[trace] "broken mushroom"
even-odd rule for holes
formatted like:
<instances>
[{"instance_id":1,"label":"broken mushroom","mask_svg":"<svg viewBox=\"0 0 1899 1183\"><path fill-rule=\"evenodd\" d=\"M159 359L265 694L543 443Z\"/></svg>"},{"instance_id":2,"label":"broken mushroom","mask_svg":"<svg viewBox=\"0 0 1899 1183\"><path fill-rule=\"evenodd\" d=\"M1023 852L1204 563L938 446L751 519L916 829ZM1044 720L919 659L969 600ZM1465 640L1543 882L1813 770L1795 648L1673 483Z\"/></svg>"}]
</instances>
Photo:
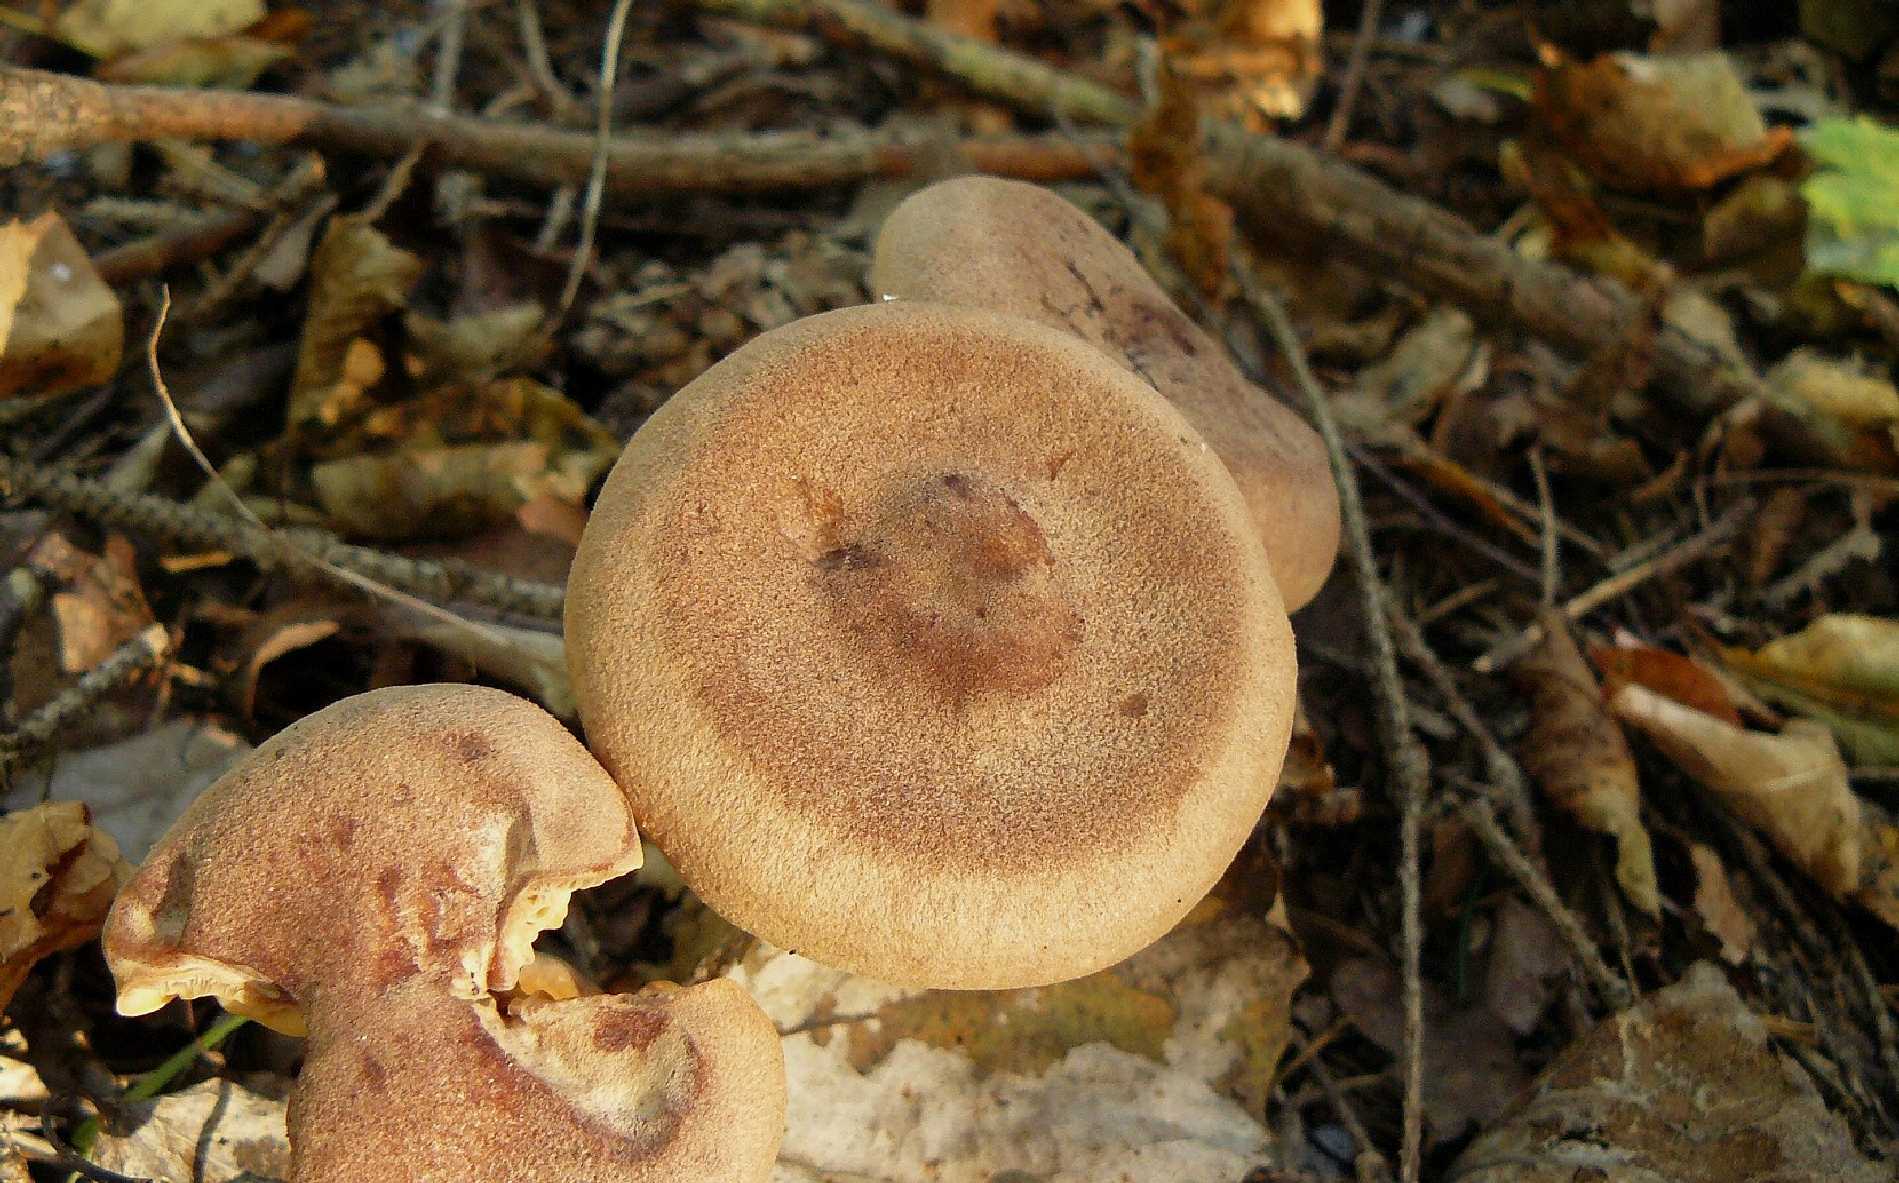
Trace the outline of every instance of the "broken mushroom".
<instances>
[{"instance_id":1,"label":"broken mushroom","mask_svg":"<svg viewBox=\"0 0 1899 1183\"><path fill-rule=\"evenodd\" d=\"M1120 960L1162 935L1204 895L1243 843L1274 787L1291 720L1296 666L1287 617L1237 488L1187 422L1145 383L1082 340L1020 318L909 301L819 314L761 336L681 390L637 432L602 490L569 579L566 624L571 674L590 745L631 797L641 825L711 908L772 943L838 967L909 985L999 988L1072 978Z\"/></svg>"},{"instance_id":2,"label":"broken mushroom","mask_svg":"<svg viewBox=\"0 0 1899 1183\"><path fill-rule=\"evenodd\" d=\"M1298 415L1242 376L1221 346L1183 314L1127 248L1082 211L1047 189L1023 182L971 175L938 183L910 196L886 219L877 241L870 276L871 291L889 297L937 301L1018 315L1078 335L1140 375L1179 409L1225 464L1242 491L1289 611L1305 605L1325 582L1338 550L1340 510L1321 439Z\"/></svg>"},{"instance_id":3,"label":"broken mushroom","mask_svg":"<svg viewBox=\"0 0 1899 1183\"><path fill-rule=\"evenodd\" d=\"M723 980L689 989L567 999L508 997L539 933L562 922L572 892L638 867L641 847L622 794L577 741L540 709L499 691L458 685L379 690L337 703L279 733L198 798L158 846L116 902L103 939L124 1014L146 1014L175 997L217 996L228 1009L309 1040L287 1120L294 1154L290 1182L653 1181L767 1178L784 1125L784 1079L775 1028L737 986Z\"/></svg>"}]
</instances>

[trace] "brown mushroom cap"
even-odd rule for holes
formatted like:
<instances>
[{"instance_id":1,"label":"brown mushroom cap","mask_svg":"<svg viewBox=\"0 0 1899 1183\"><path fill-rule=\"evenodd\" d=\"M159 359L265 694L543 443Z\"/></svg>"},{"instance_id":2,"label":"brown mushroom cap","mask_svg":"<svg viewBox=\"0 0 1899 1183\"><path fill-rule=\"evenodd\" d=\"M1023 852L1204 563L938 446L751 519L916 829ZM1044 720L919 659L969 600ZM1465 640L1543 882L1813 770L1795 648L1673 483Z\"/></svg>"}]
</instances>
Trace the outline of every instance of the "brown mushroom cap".
<instances>
[{"instance_id":1,"label":"brown mushroom cap","mask_svg":"<svg viewBox=\"0 0 1899 1183\"><path fill-rule=\"evenodd\" d=\"M1209 889L1245 839L1274 787L1293 712L1295 661L1285 612L1233 481L1177 412L1133 375L1075 337L1013 317L908 301L816 315L759 337L680 391L635 435L603 489L570 575L566 627L571 675L591 746L628 792L643 827L708 905L771 942L830 964L900 983L999 988L1061 980L1116 962L1163 934Z\"/></svg>"},{"instance_id":2,"label":"brown mushroom cap","mask_svg":"<svg viewBox=\"0 0 1899 1183\"><path fill-rule=\"evenodd\" d=\"M218 996L229 1009L310 1039L291 1109L292 1183L341 1180L484 1181L766 1179L782 1131L784 1086L775 1030L746 996L728 983L674 993L499 1004L493 993L513 987L537 933L562 922L570 893L638 867L641 847L622 793L576 739L536 706L498 691L460 685L377 690L335 704L276 735L193 802L115 903L103 938L124 1014L148 1013L173 997Z\"/></svg>"},{"instance_id":3,"label":"brown mushroom cap","mask_svg":"<svg viewBox=\"0 0 1899 1183\"><path fill-rule=\"evenodd\" d=\"M1339 510L1333 481L1320 437L1295 413L1243 377L1222 347L1177 308L1130 250L1086 214L1054 193L1027 182L971 176L937 183L909 197L888 217L877 240L870 278L872 293L950 303L1018 315L1079 335L1142 376L1173 403L1213 448L1241 488L1289 611L1309 602L1328 577L1339 546Z\"/></svg>"}]
</instances>

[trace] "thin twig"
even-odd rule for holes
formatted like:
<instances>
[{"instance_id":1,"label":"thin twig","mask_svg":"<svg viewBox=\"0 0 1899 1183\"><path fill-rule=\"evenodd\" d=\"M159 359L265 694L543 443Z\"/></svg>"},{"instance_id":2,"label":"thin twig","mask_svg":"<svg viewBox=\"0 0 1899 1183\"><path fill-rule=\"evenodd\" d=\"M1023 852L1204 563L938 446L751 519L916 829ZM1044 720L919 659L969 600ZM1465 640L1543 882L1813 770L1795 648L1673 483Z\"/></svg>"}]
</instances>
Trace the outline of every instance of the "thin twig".
<instances>
[{"instance_id":1,"label":"thin twig","mask_svg":"<svg viewBox=\"0 0 1899 1183\"><path fill-rule=\"evenodd\" d=\"M348 107L281 95L104 84L56 73L0 66L0 167L106 143L175 138L293 144L393 159L423 147L440 164L553 188L586 183L596 155L595 133L439 113L419 107ZM801 134L615 135L609 154L606 189L617 194L796 191L931 171L958 162L975 171L1039 181L1084 179L1121 153L1118 139L1103 135L1080 144L1051 136L1010 136L945 140L940 134L874 133L816 136Z\"/></svg>"},{"instance_id":2,"label":"thin twig","mask_svg":"<svg viewBox=\"0 0 1899 1183\"><path fill-rule=\"evenodd\" d=\"M560 81L554 71L545 38L544 27L536 0L517 0L516 10L519 35L530 75L557 115L564 115L578 108L578 102Z\"/></svg>"},{"instance_id":3,"label":"thin twig","mask_svg":"<svg viewBox=\"0 0 1899 1183\"><path fill-rule=\"evenodd\" d=\"M214 488L218 489L245 519L258 530L269 529L235 490L231 488L197 443L169 391L158 358L158 345L171 304L169 286L161 288L161 300L154 326L147 342L147 360L155 391L161 401L174 434ZM292 545L287 556L291 561L318 566L331 578L366 594L414 610L453 628L465 630L493 644L505 644L503 638L488 627L414 595L347 568L335 567L316 555Z\"/></svg>"},{"instance_id":4,"label":"thin twig","mask_svg":"<svg viewBox=\"0 0 1899 1183\"><path fill-rule=\"evenodd\" d=\"M1547 880L1529 862L1504 831L1488 801L1479 798L1463 804L1461 812L1494 860L1514 878L1551 921L1606 1003L1614 1010L1625 1010L1634 1000L1628 984L1610 969L1579 919L1557 896Z\"/></svg>"},{"instance_id":5,"label":"thin twig","mask_svg":"<svg viewBox=\"0 0 1899 1183\"><path fill-rule=\"evenodd\" d=\"M1500 798L1520 841L1526 846L1528 860L1542 873L1542 842L1528 781L1518 761L1512 757L1457 684L1451 672L1407 614L1393 600L1387 603L1388 616L1395 636L1406 657L1425 675L1451 714L1477 744L1484 761L1489 793Z\"/></svg>"},{"instance_id":6,"label":"thin twig","mask_svg":"<svg viewBox=\"0 0 1899 1183\"><path fill-rule=\"evenodd\" d=\"M1560 610L1569 621L1577 621L1598 608L1622 597L1649 580L1675 571L1706 556L1729 540L1752 518L1755 507L1753 500L1744 500L1731 508L1707 528L1660 555L1605 579L1561 605ZM1478 673L1491 673L1510 664L1530 651L1545 635L1541 625L1533 623L1479 657L1471 667Z\"/></svg>"},{"instance_id":7,"label":"thin twig","mask_svg":"<svg viewBox=\"0 0 1899 1183\"><path fill-rule=\"evenodd\" d=\"M1310 1068L1324 1090L1340 1123L1352 1138L1357 1149L1353 1159L1358 1183L1383 1183L1391 1178L1389 1162L1377 1148L1342 1087L1320 1057L1312 1060Z\"/></svg>"},{"instance_id":8,"label":"thin twig","mask_svg":"<svg viewBox=\"0 0 1899 1183\"><path fill-rule=\"evenodd\" d=\"M1244 256L1236 256L1236 272L1247 299L1285 359L1308 404L1314 424L1323 439L1340 499L1341 519L1359 594L1371 653L1379 730L1400 810L1402 929L1405 1027L1402 1141L1399 1168L1400 1183L1416 1183L1421 1166L1423 1051L1421 876L1421 815L1429 781L1429 758L1411 727L1408 707L1384 606L1386 593L1373 551L1362 499L1342 434L1327 397L1311 371L1300 339L1281 301Z\"/></svg>"},{"instance_id":9,"label":"thin twig","mask_svg":"<svg viewBox=\"0 0 1899 1183\"><path fill-rule=\"evenodd\" d=\"M38 466L0 453L0 487L53 508L137 534L160 537L181 545L227 551L268 571L362 590L357 581L335 574L340 569L438 603L468 602L534 618L559 619L565 590L558 585L522 580L457 560L416 559L343 542L325 531L304 528L276 529L153 495L122 492L104 481L83 477L62 468ZM300 551L320 561L314 564L294 557Z\"/></svg>"},{"instance_id":10,"label":"thin twig","mask_svg":"<svg viewBox=\"0 0 1899 1183\"><path fill-rule=\"evenodd\" d=\"M1557 517L1546 466L1540 447L1533 447L1529 453L1529 462L1536 490L1542 525L1541 534L1540 601L1545 606L1555 605L1560 579L1560 546L1556 527Z\"/></svg>"},{"instance_id":11,"label":"thin twig","mask_svg":"<svg viewBox=\"0 0 1899 1183\"><path fill-rule=\"evenodd\" d=\"M430 106L434 110L445 115L453 110L455 92L465 45L468 17L468 0L442 0L447 9L440 23L437 51L431 85Z\"/></svg>"},{"instance_id":12,"label":"thin twig","mask_svg":"<svg viewBox=\"0 0 1899 1183\"><path fill-rule=\"evenodd\" d=\"M1334 109L1322 145L1327 152L1336 153L1344 143L1348 133L1358 94L1361 90L1373 42L1376 38L1381 20L1382 0L1364 0L1361 9L1361 17Z\"/></svg>"},{"instance_id":13,"label":"thin twig","mask_svg":"<svg viewBox=\"0 0 1899 1183\"><path fill-rule=\"evenodd\" d=\"M1051 67L1036 58L953 33L864 0L687 0L698 11L791 29L814 32L852 48L867 48L959 80L973 92L1038 116L1123 126L1133 123L1139 108L1127 98L1099 84Z\"/></svg>"},{"instance_id":14,"label":"thin twig","mask_svg":"<svg viewBox=\"0 0 1899 1183\"><path fill-rule=\"evenodd\" d=\"M579 241L558 301L547 323L549 330L563 322L572 308L593 255L594 243L607 176L612 130L613 101L618 73L618 62L631 0L615 0L606 28L598 85L594 152L583 199Z\"/></svg>"},{"instance_id":15,"label":"thin twig","mask_svg":"<svg viewBox=\"0 0 1899 1183\"><path fill-rule=\"evenodd\" d=\"M103 697L138 674L160 663L171 650L171 636L165 625L153 623L122 644L98 664L85 672L75 683L23 719L14 730L0 735L0 774L10 770L22 758L54 741Z\"/></svg>"}]
</instances>

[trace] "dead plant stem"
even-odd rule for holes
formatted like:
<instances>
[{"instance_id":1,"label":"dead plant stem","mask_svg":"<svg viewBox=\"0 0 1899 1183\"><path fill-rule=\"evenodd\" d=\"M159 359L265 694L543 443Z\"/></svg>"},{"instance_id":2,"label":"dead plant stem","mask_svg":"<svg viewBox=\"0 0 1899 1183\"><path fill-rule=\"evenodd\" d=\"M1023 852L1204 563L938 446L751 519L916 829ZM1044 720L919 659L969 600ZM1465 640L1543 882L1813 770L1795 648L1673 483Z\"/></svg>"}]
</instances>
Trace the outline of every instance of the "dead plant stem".
<instances>
[{"instance_id":1,"label":"dead plant stem","mask_svg":"<svg viewBox=\"0 0 1899 1183\"><path fill-rule=\"evenodd\" d=\"M1379 732L1400 814L1400 881L1404 995L1403 1118L1398 1172L1401 1183L1417 1183L1421 1164L1422 1132L1423 1030L1421 882L1421 817L1430 777L1428 756L1414 731L1384 606L1386 593L1374 552L1360 492L1341 431L1328 398L1311 371L1303 346L1281 301L1244 256L1236 256L1236 273L1247 299L1290 368L1324 443L1339 495L1346 548L1356 582L1370 648Z\"/></svg>"},{"instance_id":2,"label":"dead plant stem","mask_svg":"<svg viewBox=\"0 0 1899 1183\"><path fill-rule=\"evenodd\" d=\"M0 736L0 782L4 780L20 760L55 740L61 733L74 725L98 700L138 674L160 663L171 650L171 636L165 625L154 623L123 643L97 665L86 671L75 683L23 719L15 729Z\"/></svg>"},{"instance_id":3,"label":"dead plant stem","mask_svg":"<svg viewBox=\"0 0 1899 1183\"><path fill-rule=\"evenodd\" d=\"M1346 140L1359 93L1362 89L1372 47L1377 35L1382 15L1382 0L1363 0L1359 25L1339 88L1339 94L1322 143L1327 152L1336 153Z\"/></svg>"}]
</instances>

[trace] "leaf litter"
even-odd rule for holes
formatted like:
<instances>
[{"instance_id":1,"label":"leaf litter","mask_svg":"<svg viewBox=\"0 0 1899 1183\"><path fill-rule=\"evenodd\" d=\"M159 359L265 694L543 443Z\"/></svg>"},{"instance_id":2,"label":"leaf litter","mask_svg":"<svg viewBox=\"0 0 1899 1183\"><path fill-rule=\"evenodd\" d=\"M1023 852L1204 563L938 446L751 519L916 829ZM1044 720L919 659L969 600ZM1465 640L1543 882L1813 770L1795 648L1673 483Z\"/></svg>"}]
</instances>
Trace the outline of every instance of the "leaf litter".
<instances>
[{"instance_id":1,"label":"leaf litter","mask_svg":"<svg viewBox=\"0 0 1899 1183\"><path fill-rule=\"evenodd\" d=\"M1061 186L1140 254L1269 387L1287 377L1286 359L1258 346L1231 269L1249 254L1280 279L1348 430L1386 583L1449 675L1406 684L1434 770L1423 934L1425 1179L1885 1178L1894 1152L1899 827L1892 822L1898 593L1887 568L1899 459L1890 128L1869 116L1899 54L1899 26L1858 0L1817 0L1782 20L1703 3L1593 5L1589 22L1547 6L1390 5L1364 47L1307 0L1038 5L975 0L927 5L929 21L1117 90L1155 97L1129 155ZM634 15L617 96L629 125L665 136L873 132L887 112L947 139L919 176L809 192L609 197L572 317L548 323L574 240L571 192L335 145L104 146L20 167L0 181L23 218L0 230L0 370L7 462L60 463L183 508L228 512L228 497L182 460L122 347L127 326L149 322L157 276L181 295L160 356L169 373L252 373L239 415L208 383L177 383L181 414L248 507L268 521L320 527L424 563L464 559L538 584L559 583L593 489L624 437L680 386L759 331L867 299L862 273L878 214L926 175L960 169L954 137L1078 131L830 38L689 15ZM1364 635L1338 579L1300 618L1303 724L1276 801L1228 882L1171 936L1102 975L1027 992L903 992L753 946L657 874L585 894L549 948L613 987L726 972L756 991L784 1032L794 1105L780 1180L1373 1179L1401 1142L1404 989L1388 769L1365 694ZM558 632L475 601L453 604L483 631L262 576L235 549L12 501L0 509L5 728L22 728L157 622L177 632L177 653L64 715L7 784L8 820L53 817L88 886L36 899L7 970L21 979L0 1056L9 1108L0 1179L51 1170L26 1112L77 1113L183 1041L177 1013L145 1027L115 1019L86 937L112 844L131 859L231 760L295 717L367 686L439 679L495 681L572 715ZM436 24L400 6L333 22L284 5L79 2L43 6L53 40L0 32L18 60L113 81L157 81L580 124L600 30L549 5L469 6L459 61ZM1361 273L1346 248L1359 220L1391 212L1394 190L1632 294L1611 348L1584 352L1519 308L1499 320L1434 296L1433 274L1473 264L1435 254L1429 232L1401 267ZM98 1162L136 1177L221 1179L285 1171L281 1097L296 1048L248 1033L99 1141ZM1323 145L1357 172L1320 218L1337 236L1252 223L1209 191L1219 168L1195 129L1208 116ZM1759 379L1739 401L1697 403L1663 391L1670 334ZM1585 989L1584 955L1598 957L1641 998L1619 1014ZM1461 808L1494 795L1514 850L1479 843ZM1673 557L1715 518L1755 505L1736 541ZM1534 624L1543 636L1504 678L1471 668ZM251 366L266 349L295 347L287 375ZM1508 809L1512 769L1542 796Z\"/></svg>"}]
</instances>

